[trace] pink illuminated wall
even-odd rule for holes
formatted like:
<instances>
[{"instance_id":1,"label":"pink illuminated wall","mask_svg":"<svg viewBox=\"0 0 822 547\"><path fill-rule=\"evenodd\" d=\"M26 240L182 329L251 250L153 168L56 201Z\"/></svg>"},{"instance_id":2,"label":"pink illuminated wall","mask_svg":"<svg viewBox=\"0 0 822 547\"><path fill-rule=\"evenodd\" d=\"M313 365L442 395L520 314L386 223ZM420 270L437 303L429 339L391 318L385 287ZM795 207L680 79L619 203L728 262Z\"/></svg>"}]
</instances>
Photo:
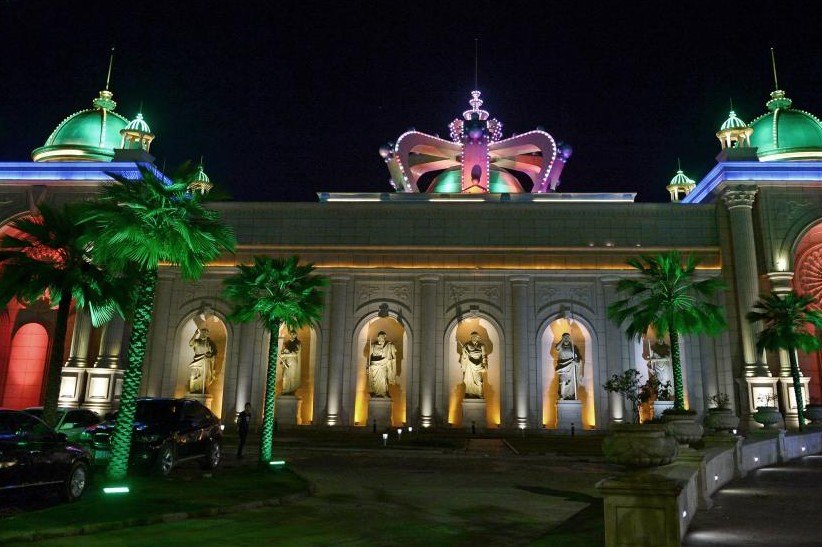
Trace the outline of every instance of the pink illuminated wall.
<instances>
[{"instance_id":1,"label":"pink illuminated wall","mask_svg":"<svg viewBox=\"0 0 822 547\"><path fill-rule=\"evenodd\" d=\"M47 332L43 326L38 323L29 323L19 328L12 341L7 374L0 406L13 409L18 409L40 405L49 342Z\"/></svg>"}]
</instances>

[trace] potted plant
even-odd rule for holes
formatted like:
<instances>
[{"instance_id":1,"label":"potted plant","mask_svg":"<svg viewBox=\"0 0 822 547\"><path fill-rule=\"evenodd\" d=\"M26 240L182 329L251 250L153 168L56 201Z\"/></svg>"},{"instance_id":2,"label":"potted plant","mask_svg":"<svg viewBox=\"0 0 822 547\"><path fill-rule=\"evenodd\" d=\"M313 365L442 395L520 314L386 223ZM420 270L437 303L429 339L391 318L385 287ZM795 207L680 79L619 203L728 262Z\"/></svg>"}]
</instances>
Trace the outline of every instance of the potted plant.
<instances>
[{"instance_id":1,"label":"potted plant","mask_svg":"<svg viewBox=\"0 0 822 547\"><path fill-rule=\"evenodd\" d=\"M704 430L703 426L697 421L697 413L693 410L681 409L674 407L663 412L662 417L662 421L666 428L667 433L675 438L680 445L688 445L699 441L702 437Z\"/></svg>"},{"instance_id":2,"label":"potted plant","mask_svg":"<svg viewBox=\"0 0 822 547\"><path fill-rule=\"evenodd\" d=\"M816 426L822 425L822 404L815 403L811 403L806 406L805 416L812 421L813 425Z\"/></svg>"},{"instance_id":3,"label":"potted plant","mask_svg":"<svg viewBox=\"0 0 822 547\"><path fill-rule=\"evenodd\" d=\"M752 416L754 420L762 425L766 429L774 429L778 428L780 424L784 423L782 416L776 405L776 397L774 393L769 393L763 398L766 405L756 406L757 410Z\"/></svg>"},{"instance_id":4,"label":"potted plant","mask_svg":"<svg viewBox=\"0 0 822 547\"><path fill-rule=\"evenodd\" d=\"M716 433L729 435L739 427L739 418L730 407L730 399L729 395L723 392L719 392L708 397L709 408L704 420L705 425Z\"/></svg>"},{"instance_id":5,"label":"potted plant","mask_svg":"<svg viewBox=\"0 0 822 547\"><path fill-rule=\"evenodd\" d=\"M677 444L674 438L667 436L665 428L662 424L639 424L639 406L644 395L639 379L641 374L633 368L620 374L615 374L602 386L606 391L623 395L631 403L632 423L620 424L612 424L611 433L603 442L603 451L608 462L635 467L649 467L667 464L675 459L677 452Z\"/></svg>"}]
</instances>

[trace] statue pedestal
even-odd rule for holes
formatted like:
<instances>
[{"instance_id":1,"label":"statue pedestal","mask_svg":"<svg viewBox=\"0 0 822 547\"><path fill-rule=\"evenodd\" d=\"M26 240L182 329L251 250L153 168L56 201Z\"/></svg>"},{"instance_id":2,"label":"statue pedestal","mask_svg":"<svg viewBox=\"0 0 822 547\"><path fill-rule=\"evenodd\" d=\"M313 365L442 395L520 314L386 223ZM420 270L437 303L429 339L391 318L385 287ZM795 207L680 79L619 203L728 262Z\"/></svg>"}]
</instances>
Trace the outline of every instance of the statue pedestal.
<instances>
[{"instance_id":1,"label":"statue pedestal","mask_svg":"<svg viewBox=\"0 0 822 547\"><path fill-rule=\"evenodd\" d=\"M58 403L58 407L69 408L79 408L83 400L88 369L85 367L64 366L61 370L61 382Z\"/></svg>"},{"instance_id":2,"label":"statue pedestal","mask_svg":"<svg viewBox=\"0 0 822 547\"><path fill-rule=\"evenodd\" d=\"M211 405L213 400L213 396L209 394L198 394L190 393L185 397L187 398L199 401L201 403L206 407L213 412Z\"/></svg>"},{"instance_id":3,"label":"statue pedestal","mask_svg":"<svg viewBox=\"0 0 822 547\"><path fill-rule=\"evenodd\" d=\"M582 424L581 411L582 405L581 401L575 400L561 400L557 402L557 428L570 430L572 425L578 429L582 429Z\"/></svg>"},{"instance_id":4,"label":"statue pedestal","mask_svg":"<svg viewBox=\"0 0 822 547\"><path fill-rule=\"evenodd\" d=\"M664 411L668 410L673 408L674 401L660 401L658 400L653 402L654 417L655 419L661 417Z\"/></svg>"},{"instance_id":5,"label":"statue pedestal","mask_svg":"<svg viewBox=\"0 0 822 547\"><path fill-rule=\"evenodd\" d=\"M277 397L276 406L276 417L278 428L283 429L287 429L292 428L298 425L298 415L301 407L302 399L293 395L281 395Z\"/></svg>"},{"instance_id":6,"label":"statue pedestal","mask_svg":"<svg viewBox=\"0 0 822 547\"><path fill-rule=\"evenodd\" d=\"M793 379L789 377L779 377L779 399L782 405L784 419L787 427L791 429L796 429L799 427L798 418L798 411ZM809 404L809 400L808 385L811 378L803 376L800 379L804 407Z\"/></svg>"},{"instance_id":7,"label":"statue pedestal","mask_svg":"<svg viewBox=\"0 0 822 547\"><path fill-rule=\"evenodd\" d=\"M84 407L94 411L102 416L114 409L119 404L119 397L122 386L123 370L115 368L93 368L87 370L87 378Z\"/></svg>"},{"instance_id":8,"label":"statue pedestal","mask_svg":"<svg viewBox=\"0 0 822 547\"><path fill-rule=\"evenodd\" d=\"M382 431L392 426L392 409L393 403L391 399L387 397L382 398L374 397L369 398L369 404L367 422L367 426L371 428L376 421L377 431Z\"/></svg>"},{"instance_id":9,"label":"statue pedestal","mask_svg":"<svg viewBox=\"0 0 822 547\"><path fill-rule=\"evenodd\" d=\"M462 427L470 430L473 426L478 429L484 429L486 426L486 401L483 399L463 399L462 406L463 415L462 418Z\"/></svg>"}]
</instances>

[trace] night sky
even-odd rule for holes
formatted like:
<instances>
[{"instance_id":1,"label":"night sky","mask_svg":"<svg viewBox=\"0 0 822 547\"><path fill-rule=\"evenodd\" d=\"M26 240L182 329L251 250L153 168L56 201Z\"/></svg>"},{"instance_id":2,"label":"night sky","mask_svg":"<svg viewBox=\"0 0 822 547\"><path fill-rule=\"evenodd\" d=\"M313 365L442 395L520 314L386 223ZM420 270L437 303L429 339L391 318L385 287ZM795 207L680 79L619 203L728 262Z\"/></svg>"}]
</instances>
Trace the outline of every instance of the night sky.
<instances>
[{"instance_id":1,"label":"night sky","mask_svg":"<svg viewBox=\"0 0 822 547\"><path fill-rule=\"evenodd\" d=\"M730 99L745 122L763 113L773 84L768 49L775 46L780 84L797 107L822 116L821 15L814 2L714 2L700 9L694 3L622 2L606 11L596 2L316 2L60 2L0 0L0 161L25 161L66 115L88 107L104 84L110 46L117 48L111 87L120 113L131 120L143 101L143 112L157 138L151 148L159 166L171 167L204 154L206 172L239 200L316 201L316 191L390 191L387 169L376 151L410 127L447 138L447 124L465 110L474 79L474 38L479 38L479 84L488 111L503 122L505 137L541 126L575 150L562 176L561 192L637 191L639 201L668 201L665 185L675 171L678 156L687 174L698 180L713 166L719 146L714 134L727 115Z\"/></svg>"}]
</instances>

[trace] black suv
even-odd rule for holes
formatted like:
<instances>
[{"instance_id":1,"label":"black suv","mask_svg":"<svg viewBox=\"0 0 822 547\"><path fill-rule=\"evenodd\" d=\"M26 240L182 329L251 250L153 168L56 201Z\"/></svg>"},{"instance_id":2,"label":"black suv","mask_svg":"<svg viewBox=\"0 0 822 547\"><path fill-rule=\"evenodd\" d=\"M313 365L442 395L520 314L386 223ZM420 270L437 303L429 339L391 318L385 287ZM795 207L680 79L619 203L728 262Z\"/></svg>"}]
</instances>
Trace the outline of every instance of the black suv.
<instances>
[{"instance_id":1,"label":"black suv","mask_svg":"<svg viewBox=\"0 0 822 547\"><path fill-rule=\"evenodd\" d=\"M222 433L219 420L201 403L194 400L162 398L140 398L137 402L130 459L130 464L147 467L163 475L168 475L177 464L184 461L198 459L203 469L213 469L219 465L222 455L221 445ZM115 421L109 421L87 428L83 434L83 441L89 443L93 451L96 463L103 463L110 458L111 442Z\"/></svg>"},{"instance_id":2,"label":"black suv","mask_svg":"<svg viewBox=\"0 0 822 547\"><path fill-rule=\"evenodd\" d=\"M10 410L0 410L0 494L7 492L15 493L18 489L32 487L55 487L65 501L74 501L82 495L89 481L91 456L83 447L68 442L64 434L56 432L39 419L25 412Z\"/></svg>"}]
</instances>

